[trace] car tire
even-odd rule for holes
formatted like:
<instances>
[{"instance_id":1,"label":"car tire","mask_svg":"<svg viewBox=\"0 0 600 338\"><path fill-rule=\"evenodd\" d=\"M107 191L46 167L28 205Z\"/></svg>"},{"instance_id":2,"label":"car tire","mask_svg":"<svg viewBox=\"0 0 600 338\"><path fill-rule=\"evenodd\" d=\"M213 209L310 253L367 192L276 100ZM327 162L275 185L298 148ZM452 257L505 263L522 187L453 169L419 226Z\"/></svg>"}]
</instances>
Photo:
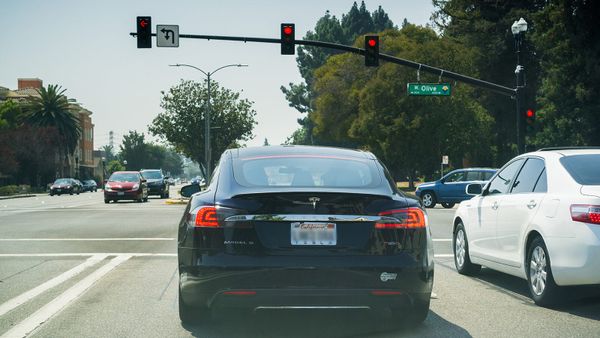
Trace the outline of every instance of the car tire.
<instances>
[{"instance_id":1,"label":"car tire","mask_svg":"<svg viewBox=\"0 0 600 338\"><path fill-rule=\"evenodd\" d=\"M551 267L551 263L545 243L542 238L538 236L531 243L527 249L526 269L528 285L531 297L537 305L545 307L556 304L561 299L561 289L554 281Z\"/></svg>"},{"instance_id":2,"label":"car tire","mask_svg":"<svg viewBox=\"0 0 600 338\"><path fill-rule=\"evenodd\" d=\"M178 300L179 315L180 321L184 324L193 324L204 323L209 322L212 318L212 314L209 308L205 307L197 307L191 306L186 304L181 295L181 291L179 291Z\"/></svg>"},{"instance_id":3,"label":"car tire","mask_svg":"<svg viewBox=\"0 0 600 338\"><path fill-rule=\"evenodd\" d=\"M425 208L431 208L435 207L436 203L436 198L434 193L430 191L426 191L422 193L421 198L422 203Z\"/></svg>"},{"instance_id":4,"label":"car tire","mask_svg":"<svg viewBox=\"0 0 600 338\"><path fill-rule=\"evenodd\" d=\"M447 209L452 208L455 206L455 203L448 203L445 202L441 203L442 206Z\"/></svg>"},{"instance_id":5,"label":"car tire","mask_svg":"<svg viewBox=\"0 0 600 338\"><path fill-rule=\"evenodd\" d=\"M106 204L110 203L110 200L106 199L104 199L104 203Z\"/></svg>"},{"instance_id":6,"label":"car tire","mask_svg":"<svg viewBox=\"0 0 600 338\"><path fill-rule=\"evenodd\" d=\"M146 198L143 198L143 202L148 202L148 197L144 197Z\"/></svg>"},{"instance_id":7,"label":"car tire","mask_svg":"<svg viewBox=\"0 0 600 338\"><path fill-rule=\"evenodd\" d=\"M468 241L465 229L463 223L459 222L456 227L453 237L452 245L453 249L455 266L458 273L464 275L469 275L469 276L477 274L481 269L481 265L473 264L470 259Z\"/></svg>"}]
</instances>

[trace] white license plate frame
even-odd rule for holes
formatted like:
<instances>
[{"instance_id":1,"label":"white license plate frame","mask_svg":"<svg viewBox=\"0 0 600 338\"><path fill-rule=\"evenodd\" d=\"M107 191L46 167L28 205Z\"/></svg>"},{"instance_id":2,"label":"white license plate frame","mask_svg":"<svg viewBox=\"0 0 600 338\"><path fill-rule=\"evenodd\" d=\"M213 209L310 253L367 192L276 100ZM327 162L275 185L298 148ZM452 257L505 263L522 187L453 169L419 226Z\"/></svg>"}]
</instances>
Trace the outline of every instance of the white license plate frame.
<instances>
[{"instance_id":1,"label":"white license plate frame","mask_svg":"<svg viewBox=\"0 0 600 338\"><path fill-rule=\"evenodd\" d=\"M337 245L337 227L335 223L327 222L292 222L290 229L290 241L292 246L333 246Z\"/></svg>"}]
</instances>

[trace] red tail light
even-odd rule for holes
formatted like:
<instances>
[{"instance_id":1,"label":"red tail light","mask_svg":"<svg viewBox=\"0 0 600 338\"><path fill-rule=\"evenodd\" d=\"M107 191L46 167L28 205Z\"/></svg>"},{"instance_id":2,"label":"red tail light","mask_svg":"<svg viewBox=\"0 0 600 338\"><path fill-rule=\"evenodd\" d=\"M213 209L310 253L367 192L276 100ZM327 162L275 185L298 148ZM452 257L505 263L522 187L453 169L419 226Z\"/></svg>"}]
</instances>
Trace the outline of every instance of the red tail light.
<instances>
[{"instance_id":1,"label":"red tail light","mask_svg":"<svg viewBox=\"0 0 600 338\"><path fill-rule=\"evenodd\" d=\"M380 216L390 216L390 218L395 218L396 220L391 219L388 221L383 220L379 221L375 224L375 228L380 229L407 228L407 229L418 228L425 228L427 224L426 218L424 212L420 208L410 207L410 208L385 211L378 214Z\"/></svg>"},{"instance_id":2,"label":"red tail light","mask_svg":"<svg viewBox=\"0 0 600 338\"><path fill-rule=\"evenodd\" d=\"M573 221L583 222L587 223L600 224L600 205L586 205L574 204L576 205L571 205L570 209L571 215Z\"/></svg>"},{"instance_id":3,"label":"red tail light","mask_svg":"<svg viewBox=\"0 0 600 338\"><path fill-rule=\"evenodd\" d=\"M195 220L195 227L218 227L219 225L217 218L216 209L215 207L201 207L197 212Z\"/></svg>"}]
</instances>

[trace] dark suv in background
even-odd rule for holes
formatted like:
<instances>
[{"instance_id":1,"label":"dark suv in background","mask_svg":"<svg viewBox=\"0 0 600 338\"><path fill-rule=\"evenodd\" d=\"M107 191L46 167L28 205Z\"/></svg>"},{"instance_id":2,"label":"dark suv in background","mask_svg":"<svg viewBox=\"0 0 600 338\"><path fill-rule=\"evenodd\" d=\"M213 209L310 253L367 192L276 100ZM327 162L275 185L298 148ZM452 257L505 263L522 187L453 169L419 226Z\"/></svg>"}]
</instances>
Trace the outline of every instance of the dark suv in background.
<instances>
[{"instance_id":1,"label":"dark suv in background","mask_svg":"<svg viewBox=\"0 0 600 338\"><path fill-rule=\"evenodd\" d=\"M170 185L168 179L169 177L164 175L161 169L144 169L140 171L141 175L147 180L148 195L158 195L162 198L169 198L169 189Z\"/></svg>"}]
</instances>

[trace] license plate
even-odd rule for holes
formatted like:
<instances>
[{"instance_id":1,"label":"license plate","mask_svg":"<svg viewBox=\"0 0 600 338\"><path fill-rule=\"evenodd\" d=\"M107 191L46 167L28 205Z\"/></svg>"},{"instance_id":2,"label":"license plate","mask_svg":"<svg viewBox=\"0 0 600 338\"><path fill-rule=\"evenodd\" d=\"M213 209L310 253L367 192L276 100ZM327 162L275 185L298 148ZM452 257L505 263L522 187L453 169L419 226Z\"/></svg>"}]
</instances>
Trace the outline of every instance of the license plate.
<instances>
[{"instance_id":1,"label":"license plate","mask_svg":"<svg viewBox=\"0 0 600 338\"><path fill-rule=\"evenodd\" d=\"M124 192L117 192L118 197L119 196L123 196L124 194Z\"/></svg>"},{"instance_id":2,"label":"license plate","mask_svg":"<svg viewBox=\"0 0 600 338\"><path fill-rule=\"evenodd\" d=\"M318 222L295 222L291 224L291 245L314 245L329 246L336 245L337 240L336 223Z\"/></svg>"}]
</instances>

